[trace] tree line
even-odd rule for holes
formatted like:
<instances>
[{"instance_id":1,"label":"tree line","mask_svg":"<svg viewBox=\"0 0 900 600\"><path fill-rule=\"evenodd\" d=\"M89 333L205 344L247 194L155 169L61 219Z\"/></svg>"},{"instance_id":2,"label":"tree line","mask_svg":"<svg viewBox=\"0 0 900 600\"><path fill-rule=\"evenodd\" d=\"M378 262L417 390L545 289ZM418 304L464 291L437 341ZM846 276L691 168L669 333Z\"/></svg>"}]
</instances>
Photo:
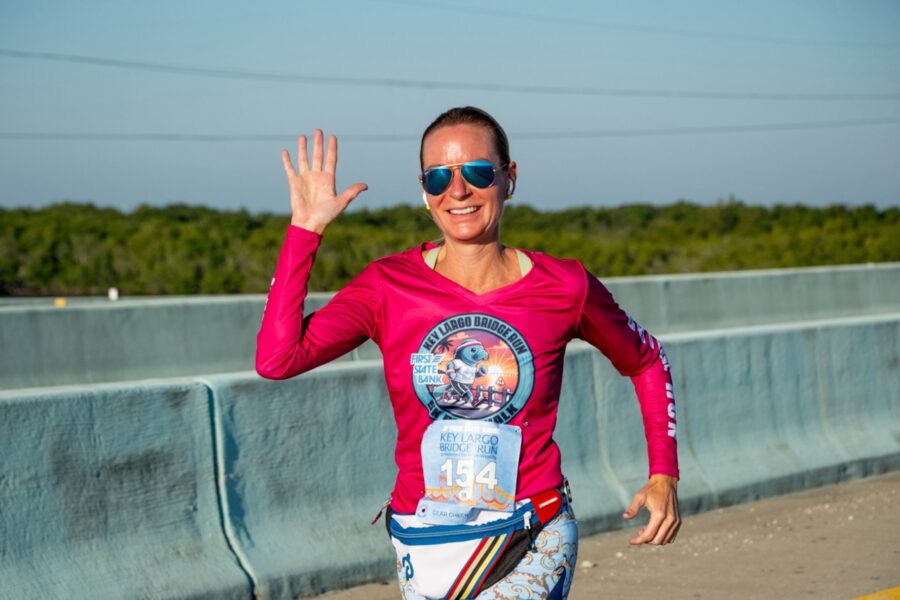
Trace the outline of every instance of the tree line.
<instances>
[{"instance_id":1,"label":"tree line","mask_svg":"<svg viewBox=\"0 0 900 600\"><path fill-rule=\"evenodd\" d=\"M117 287L123 295L257 293L266 292L289 219L287 215L218 210L181 204L158 207L142 205L129 213L85 203L62 203L39 209L0 209L0 295L105 295L108 288ZM708 207L682 201L667 205L635 204L609 208L582 207L543 212L529 206L511 203L504 213L501 237L505 244L580 259L600 277L896 261L900 260L900 209L836 205L820 208L796 205L754 206L732 199ZM369 262L440 236L425 210L403 205L389 208L359 210L342 215L326 232L310 281L311 290L338 290Z\"/></svg>"}]
</instances>

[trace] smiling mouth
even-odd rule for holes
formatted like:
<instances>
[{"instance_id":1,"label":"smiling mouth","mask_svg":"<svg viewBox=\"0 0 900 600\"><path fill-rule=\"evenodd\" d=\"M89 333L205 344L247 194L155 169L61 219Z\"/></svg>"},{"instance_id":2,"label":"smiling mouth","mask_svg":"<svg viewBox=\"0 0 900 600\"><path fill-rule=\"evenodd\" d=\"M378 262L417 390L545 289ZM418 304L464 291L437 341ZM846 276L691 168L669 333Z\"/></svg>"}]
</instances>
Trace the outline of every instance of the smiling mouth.
<instances>
[{"instance_id":1,"label":"smiling mouth","mask_svg":"<svg viewBox=\"0 0 900 600\"><path fill-rule=\"evenodd\" d=\"M473 213L480 209L476 206L471 206L461 209L450 209L449 212L454 215L465 215Z\"/></svg>"}]
</instances>

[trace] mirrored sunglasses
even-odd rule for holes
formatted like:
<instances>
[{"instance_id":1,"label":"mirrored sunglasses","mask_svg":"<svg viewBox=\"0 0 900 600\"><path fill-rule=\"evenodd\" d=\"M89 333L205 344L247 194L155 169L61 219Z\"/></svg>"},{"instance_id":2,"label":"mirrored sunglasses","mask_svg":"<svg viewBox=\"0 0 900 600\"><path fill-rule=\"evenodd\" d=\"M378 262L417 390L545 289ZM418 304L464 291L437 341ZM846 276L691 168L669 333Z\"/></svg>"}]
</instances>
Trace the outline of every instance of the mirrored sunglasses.
<instances>
[{"instance_id":1,"label":"mirrored sunglasses","mask_svg":"<svg viewBox=\"0 0 900 600\"><path fill-rule=\"evenodd\" d=\"M471 185L477 188L482 189L489 187L495 180L495 167L490 161L482 160L469 162L438 166L425 170L419 177L425 191L431 195L437 195L443 193L451 184L453 169L459 169L463 178Z\"/></svg>"}]
</instances>

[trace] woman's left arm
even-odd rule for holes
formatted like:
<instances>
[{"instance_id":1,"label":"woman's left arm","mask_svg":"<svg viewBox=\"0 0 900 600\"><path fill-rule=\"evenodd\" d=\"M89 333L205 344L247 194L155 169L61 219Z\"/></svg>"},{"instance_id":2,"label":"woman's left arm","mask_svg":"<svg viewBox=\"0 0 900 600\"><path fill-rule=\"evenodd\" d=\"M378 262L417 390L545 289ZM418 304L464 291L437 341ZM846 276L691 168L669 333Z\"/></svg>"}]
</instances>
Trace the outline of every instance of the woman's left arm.
<instances>
[{"instance_id":1,"label":"woman's left arm","mask_svg":"<svg viewBox=\"0 0 900 600\"><path fill-rule=\"evenodd\" d=\"M646 485L637 493L623 515L627 519L635 518L643 506L650 512L650 520L631 541L632 544L663 544L673 542L681 524L677 500L678 471L674 390L668 361L658 341L625 313L618 305L609 291L589 272L585 270L586 289L576 335L592 344L604 353L622 375L631 377L640 405L648 451L649 479Z\"/></svg>"}]
</instances>

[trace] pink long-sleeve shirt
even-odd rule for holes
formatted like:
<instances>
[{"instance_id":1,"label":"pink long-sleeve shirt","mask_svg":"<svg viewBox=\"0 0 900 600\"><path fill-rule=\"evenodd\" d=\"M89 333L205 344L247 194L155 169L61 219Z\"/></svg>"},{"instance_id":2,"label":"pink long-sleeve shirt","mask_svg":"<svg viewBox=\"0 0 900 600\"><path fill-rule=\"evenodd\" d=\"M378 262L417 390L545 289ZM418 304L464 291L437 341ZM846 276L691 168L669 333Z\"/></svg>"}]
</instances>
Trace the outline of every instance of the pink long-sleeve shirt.
<instances>
[{"instance_id":1,"label":"pink long-sleeve shirt","mask_svg":"<svg viewBox=\"0 0 900 600\"><path fill-rule=\"evenodd\" d=\"M650 474L678 475L673 391L669 367L659 343L619 308L609 291L576 260L554 258L541 253L523 250L534 264L530 271L513 284L478 295L429 268L421 253L434 245L427 243L371 263L324 307L304 318L303 307L309 276L321 235L289 225L272 282L257 339L256 370L261 376L273 379L290 378L339 357L371 337L382 350L385 377L398 429L395 459L399 469L392 497L392 509L402 513L413 513L425 490L420 445L425 429L437 418L480 419L520 426L523 435L516 496L522 499L562 483L559 449L553 439L566 344L574 338L582 338L601 350L623 376L631 376L641 408L647 442Z\"/></svg>"}]
</instances>

